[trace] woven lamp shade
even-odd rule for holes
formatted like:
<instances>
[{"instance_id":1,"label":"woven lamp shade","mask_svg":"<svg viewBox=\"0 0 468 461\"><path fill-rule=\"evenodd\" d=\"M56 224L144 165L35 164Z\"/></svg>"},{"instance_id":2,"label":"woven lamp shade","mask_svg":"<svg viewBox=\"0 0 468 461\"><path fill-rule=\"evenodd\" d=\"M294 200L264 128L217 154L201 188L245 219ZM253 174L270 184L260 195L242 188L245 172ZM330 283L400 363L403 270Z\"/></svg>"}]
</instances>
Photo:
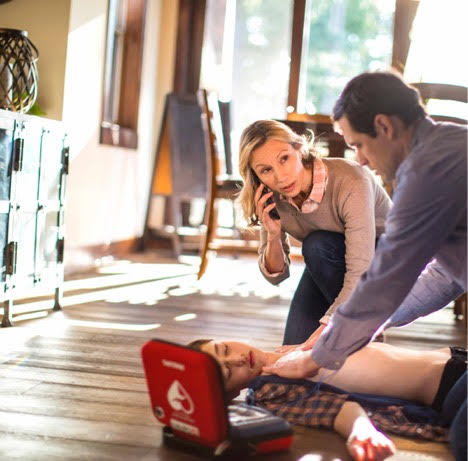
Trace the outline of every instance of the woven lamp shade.
<instances>
[{"instance_id":1,"label":"woven lamp shade","mask_svg":"<svg viewBox=\"0 0 468 461\"><path fill-rule=\"evenodd\" d=\"M39 56L38 50L28 38L26 31L11 29L0 28L0 108L23 113L29 111L36 101L38 85L38 76L36 63Z\"/></svg>"}]
</instances>

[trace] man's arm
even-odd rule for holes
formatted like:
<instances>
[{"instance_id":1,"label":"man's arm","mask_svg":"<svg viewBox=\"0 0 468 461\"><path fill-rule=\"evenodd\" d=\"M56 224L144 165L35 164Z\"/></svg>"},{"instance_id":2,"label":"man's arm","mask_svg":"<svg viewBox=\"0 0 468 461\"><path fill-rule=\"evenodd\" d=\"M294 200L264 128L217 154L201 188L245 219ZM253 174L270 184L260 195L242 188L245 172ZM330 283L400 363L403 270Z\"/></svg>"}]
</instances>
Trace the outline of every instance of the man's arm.
<instances>
[{"instance_id":1,"label":"man's arm","mask_svg":"<svg viewBox=\"0 0 468 461\"><path fill-rule=\"evenodd\" d=\"M416 170L414 166L402 176L395 191L393 207L389 214L386 226L386 232L381 238L373 261L368 271L364 274L349 300L338 308L312 351L312 358L319 365L326 368L335 369L340 368L347 356L367 343L376 331L396 310L410 291L423 269L432 258L466 212L466 171L459 171L454 168L449 178L441 177L442 171L430 168Z\"/></svg>"},{"instance_id":2,"label":"man's arm","mask_svg":"<svg viewBox=\"0 0 468 461\"><path fill-rule=\"evenodd\" d=\"M385 328L404 326L420 317L425 316L442 308L462 294L464 290L460 285L453 281L447 272L434 259L426 268L422 274L418 279L410 292L395 312L385 324Z\"/></svg>"}]
</instances>

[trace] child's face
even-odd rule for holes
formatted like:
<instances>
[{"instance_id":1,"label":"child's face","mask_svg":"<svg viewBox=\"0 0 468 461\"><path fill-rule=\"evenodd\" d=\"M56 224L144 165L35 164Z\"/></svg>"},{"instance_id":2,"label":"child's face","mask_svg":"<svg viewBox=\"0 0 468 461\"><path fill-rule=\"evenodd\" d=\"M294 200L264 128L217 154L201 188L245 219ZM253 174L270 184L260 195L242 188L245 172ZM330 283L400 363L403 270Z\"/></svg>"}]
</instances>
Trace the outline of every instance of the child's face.
<instances>
[{"instance_id":1,"label":"child's face","mask_svg":"<svg viewBox=\"0 0 468 461\"><path fill-rule=\"evenodd\" d=\"M265 357L263 352L245 343L226 341L210 341L201 347L201 350L213 356L221 366L224 380L227 391L237 391L245 387L249 381L261 374L262 368L266 363Z\"/></svg>"}]
</instances>

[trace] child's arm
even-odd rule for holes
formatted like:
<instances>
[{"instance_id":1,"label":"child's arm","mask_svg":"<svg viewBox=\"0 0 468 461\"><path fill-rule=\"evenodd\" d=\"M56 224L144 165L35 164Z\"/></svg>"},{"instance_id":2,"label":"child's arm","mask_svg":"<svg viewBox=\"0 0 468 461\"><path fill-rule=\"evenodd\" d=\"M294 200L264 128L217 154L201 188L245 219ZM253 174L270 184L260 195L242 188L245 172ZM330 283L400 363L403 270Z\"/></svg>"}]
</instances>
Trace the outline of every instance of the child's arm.
<instances>
[{"instance_id":1,"label":"child's arm","mask_svg":"<svg viewBox=\"0 0 468 461\"><path fill-rule=\"evenodd\" d=\"M349 452L353 458L358 461L377 461L385 459L395 453L395 447L392 441L381 432L376 429L360 405L355 402L345 402L335 419L334 425L334 429L347 440L346 445Z\"/></svg>"}]
</instances>

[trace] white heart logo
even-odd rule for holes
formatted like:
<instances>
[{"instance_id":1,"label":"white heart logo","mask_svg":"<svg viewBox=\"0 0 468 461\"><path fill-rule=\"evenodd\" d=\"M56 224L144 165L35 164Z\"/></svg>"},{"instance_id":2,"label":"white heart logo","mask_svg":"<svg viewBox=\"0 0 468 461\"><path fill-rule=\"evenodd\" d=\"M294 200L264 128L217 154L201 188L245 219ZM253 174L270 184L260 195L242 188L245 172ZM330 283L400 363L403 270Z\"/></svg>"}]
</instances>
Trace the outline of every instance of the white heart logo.
<instances>
[{"instance_id":1,"label":"white heart logo","mask_svg":"<svg viewBox=\"0 0 468 461\"><path fill-rule=\"evenodd\" d=\"M191 414L194 410L194 406L193 402L188 393L184 388L179 381L175 380L171 385L168 391L167 396L168 401L171 406L174 410L181 411L187 414Z\"/></svg>"}]
</instances>

